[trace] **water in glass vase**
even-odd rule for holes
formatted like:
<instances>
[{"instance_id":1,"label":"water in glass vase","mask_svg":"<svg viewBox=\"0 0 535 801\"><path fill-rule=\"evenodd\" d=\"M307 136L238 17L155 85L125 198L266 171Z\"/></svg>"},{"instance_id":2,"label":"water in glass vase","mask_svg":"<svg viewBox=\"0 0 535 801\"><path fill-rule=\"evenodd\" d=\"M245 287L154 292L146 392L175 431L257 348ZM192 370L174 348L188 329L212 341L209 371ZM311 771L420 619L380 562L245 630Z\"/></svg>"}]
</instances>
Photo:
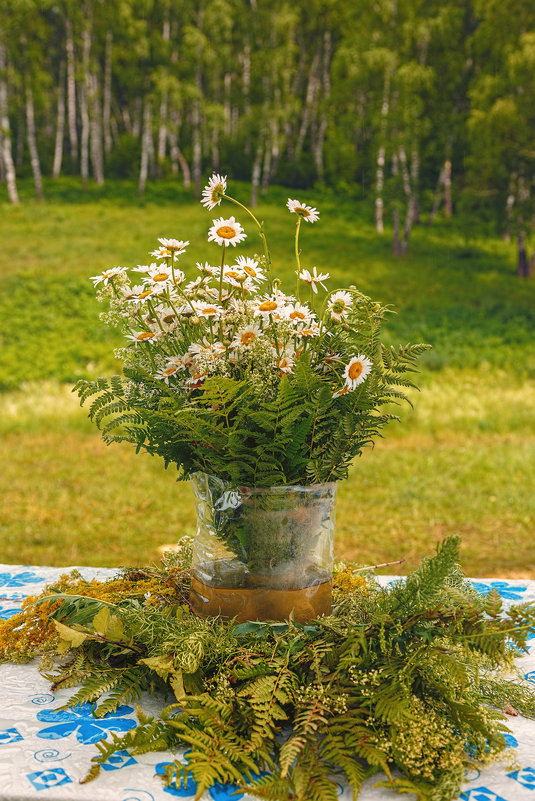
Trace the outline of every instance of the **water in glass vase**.
<instances>
[{"instance_id":1,"label":"water in glass vase","mask_svg":"<svg viewBox=\"0 0 535 801\"><path fill-rule=\"evenodd\" d=\"M190 602L195 613L203 617L222 615L229 618L235 618L239 622L262 620L280 621L288 619L291 613L294 620L299 623L304 623L317 617L330 614L331 608L331 582L327 580L321 583L299 589L277 589L266 587L259 587L228 589L208 585L193 577L190 598Z\"/></svg>"},{"instance_id":2,"label":"water in glass vase","mask_svg":"<svg viewBox=\"0 0 535 801\"><path fill-rule=\"evenodd\" d=\"M292 614L296 621L302 623L331 612L331 578L333 555L334 510L336 484L263 488L233 487L219 478L198 473L192 479L198 514L197 534L193 551L191 604L194 611L201 616L219 615L243 622L249 620L283 621Z\"/></svg>"}]
</instances>

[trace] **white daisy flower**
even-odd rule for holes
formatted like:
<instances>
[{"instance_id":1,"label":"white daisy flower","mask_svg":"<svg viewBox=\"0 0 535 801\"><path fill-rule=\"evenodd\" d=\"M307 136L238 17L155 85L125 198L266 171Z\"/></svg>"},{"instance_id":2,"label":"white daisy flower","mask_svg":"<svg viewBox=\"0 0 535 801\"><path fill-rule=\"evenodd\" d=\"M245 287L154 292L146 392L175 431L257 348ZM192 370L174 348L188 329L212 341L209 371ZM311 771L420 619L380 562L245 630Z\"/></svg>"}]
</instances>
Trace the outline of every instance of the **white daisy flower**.
<instances>
[{"instance_id":1,"label":"white daisy flower","mask_svg":"<svg viewBox=\"0 0 535 801\"><path fill-rule=\"evenodd\" d=\"M353 304L353 299L351 293L344 291L336 291L329 299L327 307L332 319L340 322L344 316L345 318Z\"/></svg>"},{"instance_id":2,"label":"white daisy flower","mask_svg":"<svg viewBox=\"0 0 535 801\"><path fill-rule=\"evenodd\" d=\"M126 273L127 269L126 267L116 267L103 272L99 275L91 277L90 278L94 283L95 288L99 283L103 283L105 287L108 285L109 281L118 276Z\"/></svg>"},{"instance_id":3,"label":"white daisy flower","mask_svg":"<svg viewBox=\"0 0 535 801\"><path fill-rule=\"evenodd\" d=\"M126 338L132 341L136 344L147 342L153 345L157 338L157 334L153 332L147 331L141 331L139 332L135 332L130 335L126 335Z\"/></svg>"},{"instance_id":4,"label":"white daisy flower","mask_svg":"<svg viewBox=\"0 0 535 801\"><path fill-rule=\"evenodd\" d=\"M285 307L284 315L286 319L290 320L296 324L301 324L305 325L311 322L315 319L315 316L307 305L296 302Z\"/></svg>"},{"instance_id":5,"label":"white daisy flower","mask_svg":"<svg viewBox=\"0 0 535 801\"><path fill-rule=\"evenodd\" d=\"M372 368L372 361L367 357L359 353L358 355L351 358L351 359L344 369L345 384L349 390L354 390L357 386L365 381Z\"/></svg>"},{"instance_id":6,"label":"white daisy flower","mask_svg":"<svg viewBox=\"0 0 535 801\"><path fill-rule=\"evenodd\" d=\"M318 290L316 284L320 284L326 291L327 287L324 285L323 281L328 279L330 276L330 274L317 273L317 269L314 265L312 274L308 269L302 269L299 274L299 278L304 281L310 284L313 291L317 294Z\"/></svg>"},{"instance_id":7,"label":"white daisy flower","mask_svg":"<svg viewBox=\"0 0 535 801\"><path fill-rule=\"evenodd\" d=\"M200 318L206 318L217 319L224 311L221 307L216 304L211 304L203 301L195 300L192 303L196 313Z\"/></svg>"},{"instance_id":8,"label":"white daisy flower","mask_svg":"<svg viewBox=\"0 0 535 801\"><path fill-rule=\"evenodd\" d=\"M175 269L174 272L166 266L159 264L161 265L151 265L148 270L146 270L147 279L157 284L163 284L174 283L179 286L185 279L185 275L180 269Z\"/></svg>"},{"instance_id":9,"label":"white daisy flower","mask_svg":"<svg viewBox=\"0 0 535 801\"><path fill-rule=\"evenodd\" d=\"M246 348L250 348L254 343L262 334L261 329L255 325L251 324L235 332L235 337L231 344L232 349L240 347Z\"/></svg>"},{"instance_id":10,"label":"white daisy flower","mask_svg":"<svg viewBox=\"0 0 535 801\"><path fill-rule=\"evenodd\" d=\"M293 372L295 365L294 359L291 355L287 354L282 354L276 361L276 365L281 373L289 374Z\"/></svg>"},{"instance_id":11,"label":"white daisy flower","mask_svg":"<svg viewBox=\"0 0 535 801\"><path fill-rule=\"evenodd\" d=\"M247 277L246 273L240 270L229 267L223 267L223 282L232 285L232 286L241 288L247 281Z\"/></svg>"},{"instance_id":12,"label":"white daisy flower","mask_svg":"<svg viewBox=\"0 0 535 801\"><path fill-rule=\"evenodd\" d=\"M218 174L214 173L210 178L207 185L203 188L201 204L209 210L212 210L221 203L222 196L226 193L227 184L226 183L226 176L222 176Z\"/></svg>"},{"instance_id":13,"label":"white daisy flower","mask_svg":"<svg viewBox=\"0 0 535 801\"><path fill-rule=\"evenodd\" d=\"M165 286L160 284L148 285L138 285L130 289L125 295L126 300L133 303L142 302L148 299L156 296L164 292Z\"/></svg>"},{"instance_id":14,"label":"white daisy flower","mask_svg":"<svg viewBox=\"0 0 535 801\"><path fill-rule=\"evenodd\" d=\"M341 389L333 393L332 398L337 398L350 392L352 392L351 391L348 386L344 385Z\"/></svg>"},{"instance_id":15,"label":"white daisy flower","mask_svg":"<svg viewBox=\"0 0 535 801\"><path fill-rule=\"evenodd\" d=\"M226 219L222 217L213 221L213 226L209 229L208 236L208 241L213 241L220 245L235 245L246 238L243 227L232 217Z\"/></svg>"},{"instance_id":16,"label":"white daisy flower","mask_svg":"<svg viewBox=\"0 0 535 801\"><path fill-rule=\"evenodd\" d=\"M198 262L196 264L197 269L203 273L208 276L214 277L218 277L220 273L220 267L210 265L207 261L203 264Z\"/></svg>"},{"instance_id":17,"label":"white daisy flower","mask_svg":"<svg viewBox=\"0 0 535 801\"><path fill-rule=\"evenodd\" d=\"M259 316L266 318L277 313L280 314L283 307L283 302L277 295L272 297L269 297L263 300L258 300L254 307L254 316Z\"/></svg>"},{"instance_id":18,"label":"white daisy flower","mask_svg":"<svg viewBox=\"0 0 535 801\"><path fill-rule=\"evenodd\" d=\"M320 327L312 320L309 324L299 328L296 332L296 336L303 339L310 338L320 335Z\"/></svg>"},{"instance_id":19,"label":"white daisy flower","mask_svg":"<svg viewBox=\"0 0 535 801\"><path fill-rule=\"evenodd\" d=\"M267 280L265 275L261 268L258 265L258 261L250 257L238 256L236 259L236 265L239 269L247 274L253 281L260 282Z\"/></svg>"},{"instance_id":20,"label":"white daisy flower","mask_svg":"<svg viewBox=\"0 0 535 801\"><path fill-rule=\"evenodd\" d=\"M319 213L316 208L311 207L301 203L297 200L288 199L286 205L290 212L295 213L307 222L311 222L312 223L318 221L319 217Z\"/></svg>"},{"instance_id":21,"label":"white daisy flower","mask_svg":"<svg viewBox=\"0 0 535 801\"><path fill-rule=\"evenodd\" d=\"M161 370L154 375L156 379L163 380L169 385L169 379L174 376L180 371L185 369L185 366L183 357L178 356L169 360L165 368Z\"/></svg>"},{"instance_id":22,"label":"white daisy flower","mask_svg":"<svg viewBox=\"0 0 535 801\"><path fill-rule=\"evenodd\" d=\"M161 246L160 251L164 250L168 252L164 255L170 256L176 253L180 253L185 251L186 247L190 244L189 241L184 241L171 238L171 239L162 237L157 240Z\"/></svg>"},{"instance_id":23,"label":"white daisy flower","mask_svg":"<svg viewBox=\"0 0 535 801\"><path fill-rule=\"evenodd\" d=\"M206 377L206 373L202 372L203 371L198 371L187 380L187 383L190 389L197 389L201 387Z\"/></svg>"},{"instance_id":24,"label":"white daisy flower","mask_svg":"<svg viewBox=\"0 0 535 801\"><path fill-rule=\"evenodd\" d=\"M199 288L203 286L206 279L199 275L195 280L190 282L184 287L184 291L189 294L195 294Z\"/></svg>"}]
</instances>

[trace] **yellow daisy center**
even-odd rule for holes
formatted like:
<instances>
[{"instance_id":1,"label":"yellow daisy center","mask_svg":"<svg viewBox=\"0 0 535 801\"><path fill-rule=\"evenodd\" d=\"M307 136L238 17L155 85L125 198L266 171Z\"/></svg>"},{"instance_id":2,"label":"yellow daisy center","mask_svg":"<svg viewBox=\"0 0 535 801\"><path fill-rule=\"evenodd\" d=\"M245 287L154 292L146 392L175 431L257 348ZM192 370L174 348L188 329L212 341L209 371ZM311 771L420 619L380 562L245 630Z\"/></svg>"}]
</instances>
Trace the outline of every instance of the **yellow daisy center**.
<instances>
[{"instance_id":1,"label":"yellow daisy center","mask_svg":"<svg viewBox=\"0 0 535 801\"><path fill-rule=\"evenodd\" d=\"M163 375L169 376L175 374L178 368L176 367L170 367L163 371Z\"/></svg>"},{"instance_id":2,"label":"yellow daisy center","mask_svg":"<svg viewBox=\"0 0 535 801\"><path fill-rule=\"evenodd\" d=\"M139 295L138 297L140 300L144 299L152 294L152 289L149 289Z\"/></svg>"},{"instance_id":3,"label":"yellow daisy center","mask_svg":"<svg viewBox=\"0 0 535 801\"><path fill-rule=\"evenodd\" d=\"M167 280L169 277L169 273L165 273L161 272L163 273L159 273L153 277L153 281L158 282Z\"/></svg>"},{"instance_id":4,"label":"yellow daisy center","mask_svg":"<svg viewBox=\"0 0 535 801\"><path fill-rule=\"evenodd\" d=\"M225 239L231 239L236 235L236 231L233 227L229 226L220 226L216 231L217 235Z\"/></svg>"},{"instance_id":5,"label":"yellow daisy center","mask_svg":"<svg viewBox=\"0 0 535 801\"><path fill-rule=\"evenodd\" d=\"M345 301L341 299L337 299L332 305L332 311L333 311L338 314L342 312L343 312L346 307L346 305Z\"/></svg>"},{"instance_id":6,"label":"yellow daisy center","mask_svg":"<svg viewBox=\"0 0 535 801\"><path fill-rule=\"evenodd\" d=\"M351 380L355 380L359 378L363 371L363 365L360 361L356 361L349 366L348 372L348 376Z\"/></svg>"},{"instance_id":7,"label":"yellow daisy center","mask_svg":"<svg viewBox=\"0 0 535 801\"><path fill-rule=\"evenodd\" d=\"M246 346L252 343L256 338L256 334L250 331L248 332L244 332L241 337L241 343Z\"/></svg>"},{"instance_id":8,"label":"yellow daisy center","mask_svg":"<svg viewBox=\"0 0 535 801\"><path fill-rule=\"evenodd\" d=\"M303 312L296 310L294 310L294 311L290 313L290 318L293 319L298 319L302 320L306 318L306 316Z\"/></svg>"},{"instance_id":9,"label":"yellow daisy center","mask_svg":"<svg viewBox=\"0 0 535 801\"><path fill-rule=\"evenodd\" d=\"M244 272L246 272L249 276L253 277L253 278L257 276L257 272L251 267L247 265L244 265L243 268Z\"/></svg>"},{"instance_id":10,"label":"yellow daisy center","mask_svg":"<svg viewBox=\"0 0 535 801\"><path fill-rule=\"evenodd\" d=\"M225 275L235 280L240 280L240 278L244 279L243 278L240 274L240 273L233 271L230 270L226 271Z\"/></svg>"},{"instance_id":11,"label":"yellow daisy center","mask_svg":"<svg viewBox=\"0 0 535 801\"><path fill-rule=\"evenodd\" d=\"M206 316L209 316L217 313L217 311L215 308L211 307L208 307L203 310L200 312Z\"/></svg>"},{"instance_id":12,"label":"yellow daisy center","mask_svg":"<svg viewBox=\"0 0 535 801\"><path fill-rule=\"evenodd\" d=\"M175 245L167 244L165 247L167 251L171 252L169 253L176 252L182 250L183 246L181 245Z\"/></svg>"},{"instance_id":13,"label":"yellow daisy center","mask_svg":"<svg viewBox=\"0 0 535 801\"><path fill-rule=\"evenodd\" d=\"M138 341L143 341L151 339L155 336L154 333L148 332L143 332L138 335L137 338Z\"/></svg>"},{"instance_id":14,"label":"yellow daisy center","mask_svg":"<svg viewBox=\"0 0 535 801\"><path fill-rule=\"evenodd\" d=\"M277 303L273 301L264 301L259 307L259 311L263 312L267 311L268 312L275 310L277 307Z\"/></svg>"},{"instance_id":15,"label":"yellow daisy center","mask_svg":"<svg viewBox=\"0 0 535 801\"><path fill-rule=\"evenodd\" d=\"M162 322L169 324L170 323L175 319L175 317L174 313L169 313L162 316Z\"/></svg>"},{"instance_id":16,"label":"yellow daisy center","mask_svg":"<svg viewBox=\"0 0 535 801\"><path fill-rule=\"evenodd\" d=\"M306 217L310 216L310 213L306 208L297 206L295 210L296 213L304 217Z\"/></svg>"}]
</instances>

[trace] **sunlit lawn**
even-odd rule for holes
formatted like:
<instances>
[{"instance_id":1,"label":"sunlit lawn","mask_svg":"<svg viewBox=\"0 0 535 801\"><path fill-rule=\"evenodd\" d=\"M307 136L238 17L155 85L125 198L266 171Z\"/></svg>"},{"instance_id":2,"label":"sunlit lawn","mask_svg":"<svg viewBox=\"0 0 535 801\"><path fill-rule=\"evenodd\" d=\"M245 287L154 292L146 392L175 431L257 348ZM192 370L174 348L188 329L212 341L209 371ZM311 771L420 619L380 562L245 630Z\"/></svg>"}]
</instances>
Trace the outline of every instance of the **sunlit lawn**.
<instances>
[{"instance_id":1,"label":"sunlit lawn","mask_svg":"<svg viewBox=\"0 0 535 801\"><path fill-rule=\"evenodd\" d=\"M463 566L470 575L535 576L535 492L535 408L533 328L534 287L513 277L512 249L503 242L481 238L469 240L449 226L415 231L411 258L393 261L388 240L376 238L363 206L324 197L320 224L303 230L304 264L330 271L340 284L354 283L378 300L394 303L400 312L389 327L392 340L432 341L434 348L423 365L422 394L414 396L415 410L402 411L403 425L393 424L384 441L357 460L349 481L340 484L337 511L337 554L367 564L407 559L396 571L405 572L443 536L458 531L463 537ZM114 264L140 264L161 234L191 240L190 275L194 272L193 261L214 258L214 249L204 241L211 215L180 192L176 201L168 185L139 205L131 187L110 187L85 199L68 181L56 190L58 198L41 205L26 200L19 210L0 204L0 388L0 499L0 561L9 563L117 565L155 560L158 547L194 531L195 514L191 489L153 457L137 455L127 446L105 447L69 389L76 377L112 371L111 350L120 339L101 325L89 277ZM284 208L285 190L276 189L258 212L272 236L275 267L293 287L292 220ZM248 224L250 239L240 252L252 253L260 246ZM316 200L309 192L302 200Z\"/></svg>"}]
</instances>

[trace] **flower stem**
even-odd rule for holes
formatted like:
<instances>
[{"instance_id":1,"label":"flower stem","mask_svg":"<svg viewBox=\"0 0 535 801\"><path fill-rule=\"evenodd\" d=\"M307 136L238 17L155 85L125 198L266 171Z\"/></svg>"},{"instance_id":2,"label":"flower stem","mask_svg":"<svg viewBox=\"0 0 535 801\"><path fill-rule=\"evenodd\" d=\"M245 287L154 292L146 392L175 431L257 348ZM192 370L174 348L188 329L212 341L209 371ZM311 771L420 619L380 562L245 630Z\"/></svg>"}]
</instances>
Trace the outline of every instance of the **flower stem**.
<instances>
[{"instance_id":1,"label":"flower stem","mask_svg":"<svg viewBox=\"0 0 535 801\"><path fill-rule=\"evenodd\" d=\"M260 236L262 240L267 272L268 276L269 290L272 291L271 264L271 259L266 237L263 228L263 226L251 210L246 206L234 198L223 193L222 197L238 206L250 216L256 225Z\"/></svg>"},{"instance_id":2,"label":"flower stem","mask_svg":"<svg viewBox=\"0 0 535 801\"><path fill-rule=\"evenodd\" d=\"M297 270L296 295L299 302L300 298L300 280L299 276L301 271L300 259L299 242L299 235L300 231L301 217L299 215L296 223L295 244L295 254Z\"/></svg>"},{"instance_id":3,"label":"flower stem","mask_svg":"<svg viewBox=\"0 0 535 801\"><path fill-rule=\"evenodd\" d=\"M224 243L222 246L222 255L220 271L219 294L219 302L222 303L223 285L223 273L225 262L225 256L226 246Z\"/></svg>"}]
</instances>

